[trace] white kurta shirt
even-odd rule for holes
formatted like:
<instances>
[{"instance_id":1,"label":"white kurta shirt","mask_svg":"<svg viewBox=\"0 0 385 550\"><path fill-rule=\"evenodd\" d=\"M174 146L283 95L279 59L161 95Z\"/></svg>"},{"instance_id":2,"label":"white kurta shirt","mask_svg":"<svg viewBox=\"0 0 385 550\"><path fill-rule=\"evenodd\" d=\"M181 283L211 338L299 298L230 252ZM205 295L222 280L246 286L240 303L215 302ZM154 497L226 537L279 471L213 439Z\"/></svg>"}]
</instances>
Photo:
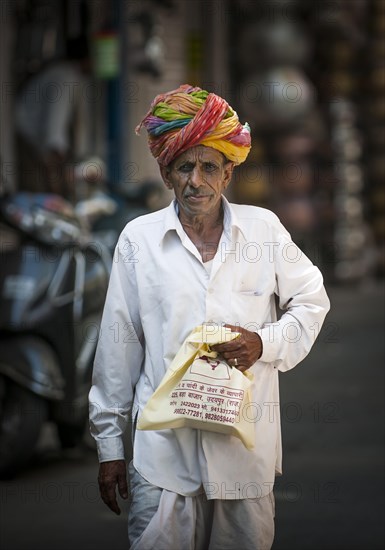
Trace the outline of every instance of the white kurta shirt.
<instances>
[{"instance_id":1,"label":"white kurta shirt","mask_svg":"<svg viewBox=\"0 0 385 550\"><path fill-rule=\"evenodd\" d=\"M255 448L248 451L237 437L186 428L173 430L145 431L136 430L134 445L134 466L150 483L186 496L193 496L205 491L208 498L235 499L262 497L272 491L275 475L281 472L281 435L279 409L278 371L290 370L307 355L319 331L329 307L321 273L295 245L274 213L258 207L230 204L223 197L224 213L224 229L210 272L206 270L198 251L183 229L178 217L175 202L165 209L138 218L127 224L120 237L116 248L94 367L93 385L90 394L91 431L96 440L100 462L124 458L123 435L128 423L135 419L159 384L183 341L193 328L205 322L236 324L260 334L263 344L262 356L250 369L254 376L252 391L253 406L249 410L250 421L255 424ZM279 296L280 306L285 312L277 322L275 294ZM132 406L132 420L128 415Z\"/></svg>"}]
</instances>

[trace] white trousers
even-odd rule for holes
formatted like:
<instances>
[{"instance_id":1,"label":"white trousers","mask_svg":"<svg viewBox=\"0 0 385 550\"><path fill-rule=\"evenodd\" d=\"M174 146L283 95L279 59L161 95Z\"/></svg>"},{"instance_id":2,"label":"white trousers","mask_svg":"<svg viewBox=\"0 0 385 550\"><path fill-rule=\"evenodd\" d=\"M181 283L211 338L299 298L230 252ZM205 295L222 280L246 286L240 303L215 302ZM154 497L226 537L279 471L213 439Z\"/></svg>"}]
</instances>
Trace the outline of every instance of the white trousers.
<instances>
[{"instance_id":1,"label":"white trousers","mask_svg":"<svg viewBox=\"0 0 385 550\"><path fill-rule=\"evenodd\" d=\"M274 537L274 500L273 493L259 499L225 500L207 500L205 494L194 497L185 497L150 484L130 464L129 469L132 501L129 512L128 535L129 533L130 550L239 550L270 550Z\"/></svg>"}]
</instances>

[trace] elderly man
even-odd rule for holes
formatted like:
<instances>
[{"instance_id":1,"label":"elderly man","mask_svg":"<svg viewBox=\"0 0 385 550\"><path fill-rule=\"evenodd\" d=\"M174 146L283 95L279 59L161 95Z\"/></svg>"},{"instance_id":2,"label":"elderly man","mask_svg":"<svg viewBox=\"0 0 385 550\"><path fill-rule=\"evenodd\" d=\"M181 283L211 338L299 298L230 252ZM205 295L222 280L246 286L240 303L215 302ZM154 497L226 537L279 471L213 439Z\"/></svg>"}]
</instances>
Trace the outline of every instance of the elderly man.
<instances>
[{"instance_id":1,"label":"elderly man","mask_svg":"<svg viewBox=\"0 0 385 550\"><path fill-rule=\"evenodd\" d=\"M129 515L129 538L132 550L269 549L274 537L274 501L272 492L275 475L281 473L281 441L279 411L278 372L291 369L308 354L330 306L320 272L292 242L288 233L273 213L258 207L230 204L222 194L230 182L234 166L244 161L250 149L249 126L241 125L236 114L223 98L186 84L178 89L156 97L141 125L148 130L150 150L157 160L166 186L175 192L175 200L166 209L135 219L124 228L117 245L95 362L93 385L90 393L91 411L91 430L97 442L100 463L99 482L102 499L115 513L121 513L116 498L116 486L124 499L128 496L122 437L132 408L133 434L133 460L129 467L132 499ZM154 431L135 430L135 420L159 384L183 341L193 328L205 322L225 324L242 335L230 342L216 345L215 349L230 366L253 373L252 398L255 409L254 427L255 447L249 451L237 437L189 428ZM284 313L278 322L275 309L275 294Z\"/></svg>"}]
</instances>

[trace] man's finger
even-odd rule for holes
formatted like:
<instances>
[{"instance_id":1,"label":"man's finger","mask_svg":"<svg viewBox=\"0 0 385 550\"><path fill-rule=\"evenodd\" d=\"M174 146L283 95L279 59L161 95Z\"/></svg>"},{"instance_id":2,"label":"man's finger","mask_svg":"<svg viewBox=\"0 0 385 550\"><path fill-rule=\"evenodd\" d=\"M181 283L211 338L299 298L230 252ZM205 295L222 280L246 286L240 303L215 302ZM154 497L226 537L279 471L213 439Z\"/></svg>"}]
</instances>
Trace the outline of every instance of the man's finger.
<instances>
[{"instance_id":1,"label":"man's finger","mask_svg":"<svg viewBox=\"0 0 385 550\"><path fill-rule=\"evenodd\" d=\"M229 342L219 343L221 344L210 345L211 349L220 353L227 352L232 352L238 350L242 347L242 343L240 340L236 339Z\"/></svg>"},{"instance_id":2,"label":"man's finger","mask_svg":"<svg viewBox=\"0 0 385 550\"><path fill-rule=\"evenodd\" d=\"M239 326L228 324L227 323L223 325L227 328L230 328L232 332L242 332L242 328L238 325Z\"/></svg>"},{"instance_id":3,"label":"man's finger","mask_svg":"<svg viewBox=\"0 0 385 550\"><path fill-rule=\"evenodd\" d=\"M99 483L101 497L104 503L114 512L118 515L120 515L120 509L116 499L115 484L111 485L110 483L101 481Z\"/></svg>"},{"instance_id":4,"label":"man's finger","mask_svg":"<svg viewBox=\"0 0 385 550\"><path fill-rule=\"evenodd\" d=\"M124 499L127 499L128 497L128 490L126 474L124 473L125 474L121 474L118 479L118 488L120 496Z\"/></svg>"},{"instance_id":5,"label":"man's finger","mask_svg":"<svg viewBox=\"0 0 385 550\"><path fill-rule=\"evenodd\" d=\"M120 510L117 503L116 499L115 492L110 490L109 488L104 487L103 483L99 482L100 495L104 503L114 512L119 515L120 514Z\"/></svg>"}]
</instances>

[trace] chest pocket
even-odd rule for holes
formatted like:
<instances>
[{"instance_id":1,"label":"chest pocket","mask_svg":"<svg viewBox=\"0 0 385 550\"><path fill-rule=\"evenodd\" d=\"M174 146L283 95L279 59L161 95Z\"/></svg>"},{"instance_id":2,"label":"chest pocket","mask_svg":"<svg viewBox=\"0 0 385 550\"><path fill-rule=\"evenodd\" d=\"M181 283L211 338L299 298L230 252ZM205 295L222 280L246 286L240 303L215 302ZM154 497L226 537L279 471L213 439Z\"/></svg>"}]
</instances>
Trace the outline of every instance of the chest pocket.
<instances>
[{"instance_id":1,"label":"chest pocket","mask_svg":"<svg viewBox=\"0 0 385 550\"><path fill-rule=\"evenodd\" d=\"M271 316L271 310L272 306L275 302L274 297L274 287L270 286L260 287L252 289L233 289L231 296L231 315L235 323L239 323L242 327L251 330L258 330L266 322L270 320Z\"/></svg>"}]
</instances>

